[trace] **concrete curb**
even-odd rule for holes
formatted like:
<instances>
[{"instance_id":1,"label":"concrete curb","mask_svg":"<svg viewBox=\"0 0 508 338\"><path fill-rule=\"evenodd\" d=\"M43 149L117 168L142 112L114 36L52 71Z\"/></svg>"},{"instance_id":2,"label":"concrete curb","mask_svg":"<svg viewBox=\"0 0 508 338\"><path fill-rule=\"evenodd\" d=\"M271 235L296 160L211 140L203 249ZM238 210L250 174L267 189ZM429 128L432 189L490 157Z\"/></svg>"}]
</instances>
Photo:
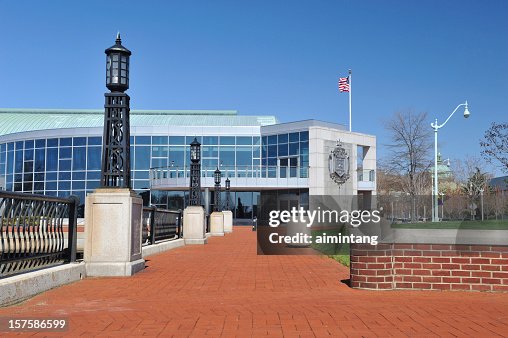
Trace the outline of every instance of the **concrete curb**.
<instances>
[{"instance_id":1,"label":"concrete curb","mask_svg":"<svg viewBox=\"0 0 508 338\"><path fill-rule=\"evenodd\" d=\"M167 241L151 245L142 247L142 258L146 257L164 252L173 249L184 246L185 244L185 240L183 239L179 239L175 240Z\"/></svg>"},{"instance_id":2,"label":"concrete curb","mask_svg":"<svg viewBox=\"0 0 508 338\"><path fill-rule=\"evenodd\" d=\"M80 262L61 265L57 266L6 278L0 281L0 306L8 306L22 301L45 291L67 284L77 281L85 277L85 262Z\"/></svg>"}]
</instances>

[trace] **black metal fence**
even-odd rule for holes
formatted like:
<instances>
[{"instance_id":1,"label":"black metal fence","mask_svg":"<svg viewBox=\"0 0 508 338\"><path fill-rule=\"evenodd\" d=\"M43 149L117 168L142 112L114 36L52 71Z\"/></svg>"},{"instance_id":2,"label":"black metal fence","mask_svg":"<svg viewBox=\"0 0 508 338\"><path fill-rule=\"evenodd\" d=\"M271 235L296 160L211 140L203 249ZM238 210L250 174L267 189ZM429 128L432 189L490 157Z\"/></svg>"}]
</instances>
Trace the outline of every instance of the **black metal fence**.
<instances>
[{"instance_id":1,"label":"black metal fence","mask_svg":"<svg viewBox=\"0 0 508 338\"><path fill-rule=\"evenodd\" d=\"M77 208L79 201L77 197L62 198L49 196L0 191L0 278L68 262L76 261L77 223Z\"/></svg>"},{"instance_id":2,"label":"black metal fence","mask_svg":"<svg viewBox=\"0 0 508 338\"><path fill-rule=\"evenodd\" d=\"M443 194L439 195L437 215L440 220L451 221L474 220L504 220L508 218L508 193L487 193L482 195L450 194L447 195ZM432 221L433 196L412 196L402 194L398 195L376 195L378 208L382 207L386 218L390 219L395 223L401 223L408 222L414 219L418 221ZM416 214L412 217L412 211Z\"/></svg>"},{"instance_id":3,"label":"black metal fence","mask_svg":"<svg viewBox=\"0 0 508 338\"><path fill-rule=\"evenodd\" d=\"M175 211L153 207L143 207L143 214L142 241L143 244L154 244L159 241L182 238L183 236L182 229L183 231L183 219L181 210Z\"/></svg>"}]
</instances>

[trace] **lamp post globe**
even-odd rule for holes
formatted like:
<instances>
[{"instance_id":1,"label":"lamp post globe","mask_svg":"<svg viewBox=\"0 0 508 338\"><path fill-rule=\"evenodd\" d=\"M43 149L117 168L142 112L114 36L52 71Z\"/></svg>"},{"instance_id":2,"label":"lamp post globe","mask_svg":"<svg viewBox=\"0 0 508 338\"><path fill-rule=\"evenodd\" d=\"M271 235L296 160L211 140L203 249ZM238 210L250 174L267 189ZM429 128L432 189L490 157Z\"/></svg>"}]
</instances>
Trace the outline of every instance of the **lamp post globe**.
<instances>
[{"instance_id":1,"label":"lamp post globe","mask_svg":"<svg viewBox=\"0 0 508 338\"><path fill-rule=\"evenodd\" d=\"M116 39L116 44L105 50L106 56L106 87L113 92L125 92L129 87L129 66L131 51L124 47L121 43L120 33L118 33Z\"/></svg>"},{"instance_id":2,"label":"lamp post globe","mask_svg":"<svg viewBox=\"0 0 508 338\"><path fill-rule=\"evenodd\" d=\"M200 148L201 144L198 142L197 138L194 138L193 142L190 145L190 153L191 161L195 163L199 162L200 160Z\"/></svg>"},{"instance_id":3,"label":"lamp post globe","mask_svg":"<svg viewBox=\"0 0 508 338\"><path fill-rule=\"evenodd\" d=\"M218 168L218 166L216 170L214 173L214 182L216 185L220 185L221 181L221 172Z\"/></svg>"},{"instance_id":4,"label":"lamp post globe","mask_svg":"<svg viewBox=\"0 0 508 338\"><path fill-rule=\"evenodd\" d=\"M468 104L466 100L465 105L465 109L463 114L464 118L466 118L467 119L470 115L470 113L468 109Z\"/></svg>"},{"instance_id":5,"label":"lamp post globe","mask_svg":"<svg viewBox=\"0 0 508 338\"><path fill-rule=\"evenodd\" d=\"M229 177L228 177L225 182L225 186L226 190L228 190L229 192L230 188L230 182Z\"/></svg>"}]
</instances>

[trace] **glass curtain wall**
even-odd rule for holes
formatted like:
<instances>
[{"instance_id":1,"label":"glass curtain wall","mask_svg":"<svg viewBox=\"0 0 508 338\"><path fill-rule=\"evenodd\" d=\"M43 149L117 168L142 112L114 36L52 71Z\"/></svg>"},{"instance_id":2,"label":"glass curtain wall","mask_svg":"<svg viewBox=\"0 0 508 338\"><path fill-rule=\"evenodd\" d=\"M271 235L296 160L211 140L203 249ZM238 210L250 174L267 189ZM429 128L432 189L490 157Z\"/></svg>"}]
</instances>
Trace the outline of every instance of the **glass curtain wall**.
<instances>
[{"instance_id":1,"label":"glass curtain wall","mask_svg":"<svg viewBox=\"0 0 508 338\"><path fill-rule=\"evenodd\" d=\"M4 143L0 143L0 189L65 197L72 194L78 196L83 205L86 193L90 192L99 187L100 179L102 144L102 137L66 137L58 138L36 139ZM149 169L157 167L173 167L188 171L189 161L189 145L195 136L140 136L131 136L131 156L132 186L142 197L147 206L150 202L150 192ZM202 143L202 167L212 173L218 166L223 172L235 169L240 173L259 168L261 161L261 138L257 136L197 136L198 141ZM159 202L157 195L152 193L152 204L174 206L181 205L185 198L183 194L172 194L166 202Z\"/></svg>"},{"instance_id":2,"label":"glass curtain wall","mask_svg":"<svg viewBox=\"0 0 508 338\"><path fill-rule=\"evenodd\" d=\"M264 173L268 178L282 177L280 178L295 177L308 178L309 154L309 136L308 131L302 131L300 132L284 133L282 134L268 135L262 137L262 164L265 169Z\"/></svg>"}]
</instances>

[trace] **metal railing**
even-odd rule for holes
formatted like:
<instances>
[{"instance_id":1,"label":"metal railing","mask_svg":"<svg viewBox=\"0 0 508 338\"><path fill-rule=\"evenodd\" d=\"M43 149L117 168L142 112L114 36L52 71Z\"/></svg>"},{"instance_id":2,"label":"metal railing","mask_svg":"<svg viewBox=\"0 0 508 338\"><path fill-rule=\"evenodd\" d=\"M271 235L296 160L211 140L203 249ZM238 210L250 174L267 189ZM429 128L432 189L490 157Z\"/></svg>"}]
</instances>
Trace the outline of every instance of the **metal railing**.
<instances>
[{"instance_id":1,"label":"metal railing","mask_svg":"<svg viewBox=\"0 0 508 338\"><path fill-rule=\"evenodd\" d=\"M438 201L437 218L442 221L493 221L494 223L499 220L499 227L504 227L500 224L505 223L508 218L508 194L498 191L490 191L483 195L476 195L474 196L458 191L445 194L440 194ZM432 222L433 195L418 195L414 196L404 193L393 193L391 194L382 194L376 196L378 208L383 208L386 218L391 220L395 223L420 222Z\"/></svg>"},{"instance_id":2,"label":"metal railing","mask_svg":"<svg viewBox=\"0 0 508 338\"><path fill-rule=\"evenodd\" d=\"M11 192L0 191L0 278L68 262L76 261L77 231L77 208L79 201L77 197L73 196L66 198Z\"/></svg>"},{"instance_id":3,"label":"metal railing","mask_svg":"<svg viewBox=\"0 0 508 338\"><path fill-rule=\"evenodd\" d=\"M223 177L236 178L308 178L308 167L298 166L229 166L221 165L219 168ZM154 180L163 179L167 179L188 178L190 174L189 169L190 168L173 166L173 167L150 168L150 179ZM201 178L211 177L212 178L217 167L218 166L209 166L211 167L202 166L201 171Z\"/></svg>"},{"instance_id":4,"label":"metal railing","mask_svg":"<svg viewBox=\"0 0 508 338\"><path fill-rule=\"evenodd\" d=\"M157 242L167 240L182 238L183 236L183 219L181 210L175 211L174 210L160 209L156 207L143 207L143 214L142 239L142 245L154 244Z\"/></svg>"}]
</instances>

